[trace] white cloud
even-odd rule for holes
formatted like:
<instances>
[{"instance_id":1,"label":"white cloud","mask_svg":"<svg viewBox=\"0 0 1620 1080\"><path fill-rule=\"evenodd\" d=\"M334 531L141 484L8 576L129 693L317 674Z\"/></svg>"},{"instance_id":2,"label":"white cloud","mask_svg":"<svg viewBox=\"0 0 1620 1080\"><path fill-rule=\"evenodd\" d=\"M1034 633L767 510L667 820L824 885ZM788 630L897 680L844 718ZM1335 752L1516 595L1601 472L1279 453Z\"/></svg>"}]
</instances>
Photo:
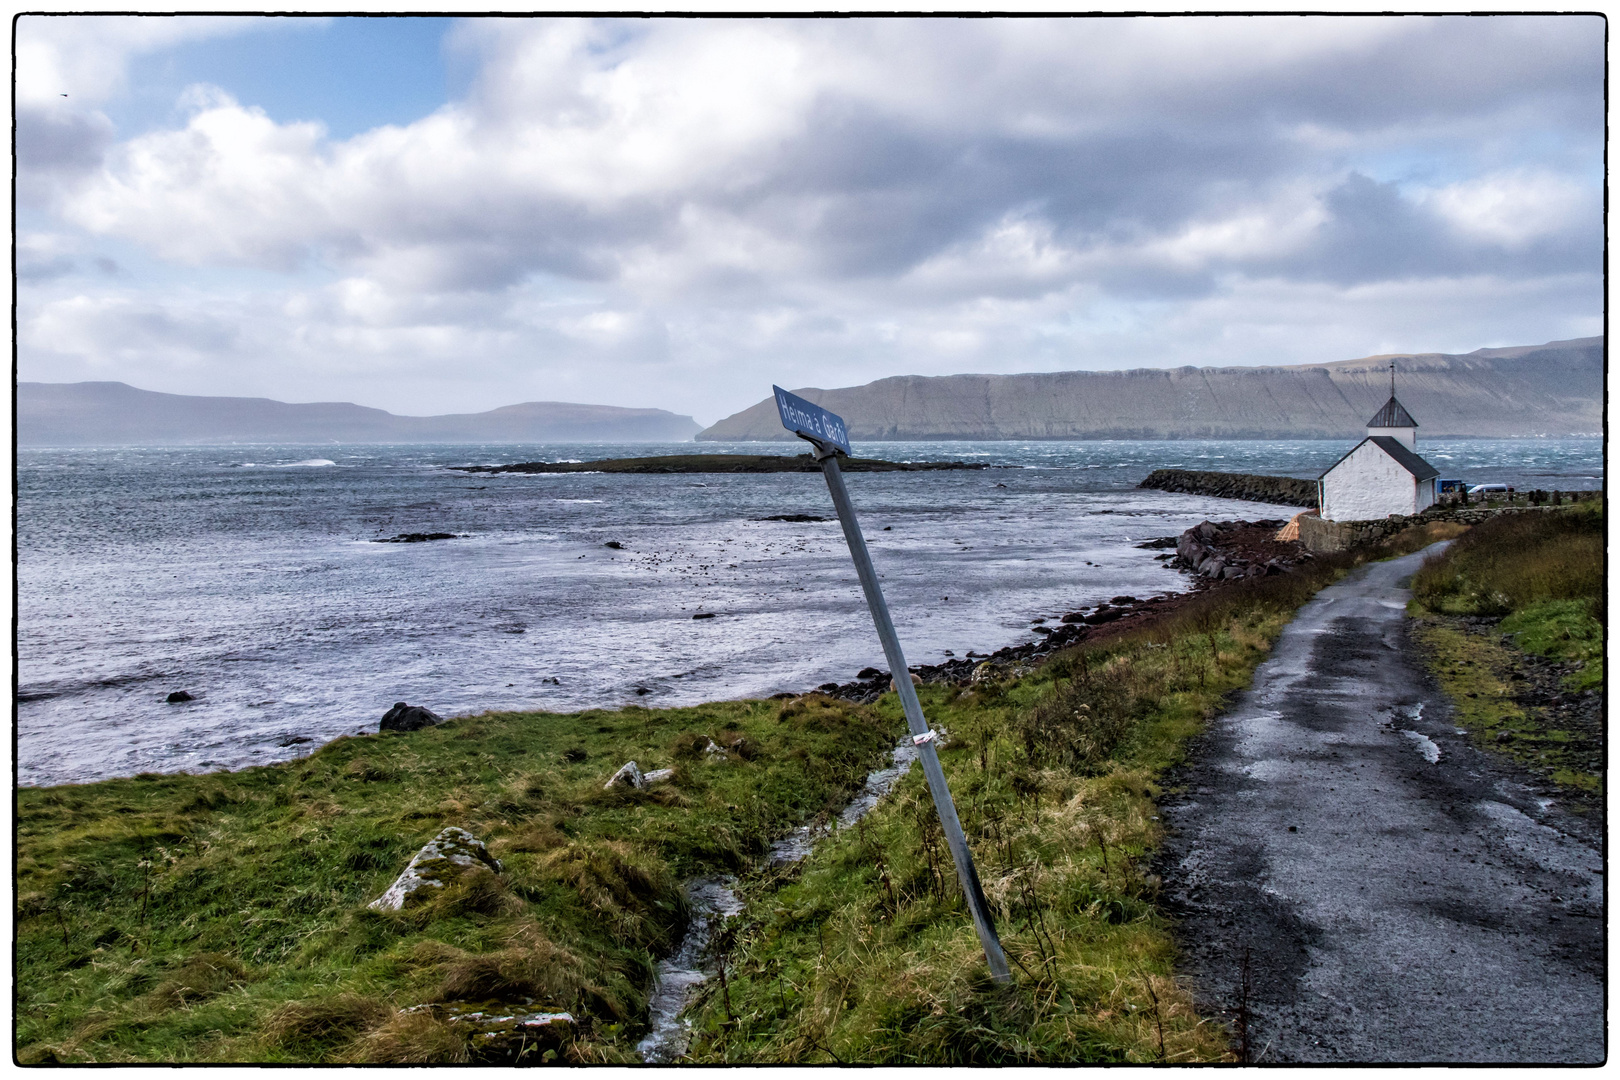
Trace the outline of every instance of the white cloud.
<instances>
[{"instance_id":1,"label":"white cloud","mask_svg":"<svg viewBox=\"0 0 1620 1080\"><path fill-rule=\"evenodd\" d=\"M1523 170L1483 176L1418 193L1420 202L1433 208L1450 226L1469 239L1516 250L1536 241L1587 228L1601 212L1601 198L1594 186L1569 176L1540 171Z\"/></svg>"},{"instance_id":2,"label":"white cloud","mask_svg":"<svg viewBox=\"0 0 1620 1080\"><path fill-rule=\"evenodd\" d=\"M572 390L602 401L665 404L711 418L757 399L756 384L857 382L887 374L1181 363L1340 359L1422 310L1398 299L1437 287L1448 299L1427 309L1451 327L1504 325L1498 305L1519 297L1523 330L1579 320L1601 266L1602 24L1591 20L1275 19L708 21L472 20L456 31L453 47L478 66L467 95L416 121L333 141L319 123L283 124L211 87L188 90L184 127L146 133L69 161L86 182L51 185L61 233L76 229L87 253L106 238L180 268L186 289L97 293L41 247L39 284L21 298L23 363L75 371L117 355L130 371L166 371L165 341L199 364L216 348L215 393L232 384L275 396L276 370L383 407L469 409ZM110 58L101 94L115 94L123 57L155 45L138 26L111 25L79 41L35 32L29 93L100 49ZM1439 169L1445 180L1374 182L1371 159ZM283 276L255 290L210 279L223 266ZM1471 295L1435 283L1492 282Z\"/></svg>"},{"instance_id":3,"label":"white cloud","mask_svg":"<svg viewBox=\"0 0 1620 1080\"><path fill-rule=\"evenodd\" d=\"M123 87L130 58L182 43L253 31L262 28L265 21L244 16L24 15L16 21L15 82L18 106L55 105L66 95L68 107L99 107Z\"/></svg>"}]
</instances>

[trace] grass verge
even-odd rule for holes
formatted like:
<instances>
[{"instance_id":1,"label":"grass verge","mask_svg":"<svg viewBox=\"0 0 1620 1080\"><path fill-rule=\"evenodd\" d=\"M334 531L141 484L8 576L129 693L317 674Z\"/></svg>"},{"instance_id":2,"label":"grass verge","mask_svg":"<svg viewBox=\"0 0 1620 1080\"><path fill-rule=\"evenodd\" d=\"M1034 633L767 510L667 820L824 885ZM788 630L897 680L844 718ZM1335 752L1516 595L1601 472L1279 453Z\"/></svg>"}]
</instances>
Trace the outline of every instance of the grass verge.
<instances>
[{"instance_id":1,"label":"grass verge","mask_svg":"<svg viewBox=\"0 0 1620 1080\"><path fill-rule=\"evenodd\" d=\"M724 979L709 984L692 1014L697 1035L690 1058L710 1063L950 1063L955 1064L1231 1061L1229 1033L1200 1019L1185 988L1174 979L1171 927L1155 906L1158 882L1141 868L1161 834L1154 802L1159 777L1183 758L1185 743L1251 676L1294 611L1315 592L1369 558L1405 553L1461 532L1459 525L1433 524L1393 537L1389 546L1318 559L1296 574L1249 580L1203 594L1156 624L1066 651L1022 678L963 689L928 687L921 693L930 722L951 734L940 756L1016 978L1004 991L991 983L920 775L915 771L861 823L834 836L798 867L754 875L744 884L749 910L730 931ZM898 704L886 697L877 708L897 724Z\"/></svg>"},{"instance_id":2,"label":"grass verge","mask_svg":"<svg viewBox=\"0 0 1620 1080\"><path fill-rule=\"evenodd\" d=\"M1602 686L1604 681L1603 504L1593 499L1560 511L1506 516L1487 520L1425 565L1415 577L1413 611L1418 618L1417 634L1431 668L1454 703L1457 722L1472 733L1477 743L1524 766L1574 797L1576 807L1601 804L1603 788Z\"/></svg>"}]
</instances>

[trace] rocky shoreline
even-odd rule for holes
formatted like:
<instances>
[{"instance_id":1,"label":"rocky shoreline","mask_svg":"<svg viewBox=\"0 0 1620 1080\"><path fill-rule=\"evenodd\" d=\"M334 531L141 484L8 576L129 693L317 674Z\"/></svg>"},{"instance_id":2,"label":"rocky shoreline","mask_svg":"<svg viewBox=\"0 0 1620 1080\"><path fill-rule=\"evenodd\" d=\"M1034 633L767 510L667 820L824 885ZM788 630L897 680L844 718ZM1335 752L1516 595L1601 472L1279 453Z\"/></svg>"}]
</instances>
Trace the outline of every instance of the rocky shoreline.
<instances>
[{"instance_id":1,"label":"rocky shoreline","mask_svg":"<svg viewBox=\"0 0 1620 1080\"><path fill-rule=\"evenodd\" d=\"M1280 520L1211 522L1207 520L1175 537L1158 538L1134 545L1143 549L1176 549L1157 558L1191 575L1190 591L1142 598L1122 594L1094 607L1084 607L1053 618L1037 617L1030 620L1037 640L984 653L974 652L933 665L909 665L909 672L920 684L962 686L1022 673L1061 649L1149 624L1176 611L1194 597L1224 581L1287 572L1312 558L1298 541L1278 541L1274 535L1286 523ZM860 670L855 679L845 683L827 682L809 692L867 705L890 690L891 673L871 667ZM782 693L773 696L784 699L801 695Z\"/></svg>"}]
</instances>

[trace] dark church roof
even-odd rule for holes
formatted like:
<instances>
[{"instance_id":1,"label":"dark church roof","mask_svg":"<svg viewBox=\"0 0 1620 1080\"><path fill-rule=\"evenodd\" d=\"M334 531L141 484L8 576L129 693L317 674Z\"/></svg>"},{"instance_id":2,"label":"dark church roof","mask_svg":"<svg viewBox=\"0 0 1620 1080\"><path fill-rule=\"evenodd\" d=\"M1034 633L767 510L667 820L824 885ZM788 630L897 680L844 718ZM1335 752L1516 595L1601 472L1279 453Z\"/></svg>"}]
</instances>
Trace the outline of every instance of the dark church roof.
<instances>
[{"instance_id":1,"label":"dark church roof","mask_svg":"<svg viewBox=\"0 0 1620 1080\"><path fill-rule=\"evenodd\" d=\"M1332 466L1321 474L1323 479L1347 459L1366 442L1372 442L1412 475L1415 481L1421 482L1438 476L1440 471L1392 436L1369 436L1341 458Z\"/></svg>"},{"instance_id":2,"label":"dark church roof","mask_svg":"<svg viewBox=\"0 0 1620 1080\"><path fill-rule=\"evenodd\" d=\"M1369 428L1382 428L1418 427L1417 423L1393 395L1389 400L1367 424Z\"/></svg>"}]
</instances>

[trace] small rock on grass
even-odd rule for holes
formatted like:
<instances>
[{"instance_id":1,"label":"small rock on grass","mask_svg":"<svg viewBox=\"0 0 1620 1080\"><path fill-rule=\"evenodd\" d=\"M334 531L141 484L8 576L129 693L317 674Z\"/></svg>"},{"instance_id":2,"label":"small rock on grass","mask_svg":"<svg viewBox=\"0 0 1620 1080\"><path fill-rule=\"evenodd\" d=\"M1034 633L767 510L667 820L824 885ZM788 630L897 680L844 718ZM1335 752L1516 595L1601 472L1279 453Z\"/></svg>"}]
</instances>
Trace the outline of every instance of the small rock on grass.
<instances>
[{"instance_id":1,"label":"small rock on grass","mask_svg":"<svg viewBox=\"0 0 1620 1080\"><path fill-rule=\"evenodd\" d=\"M500 861L491 856L483 843L466 830L453 826L446 828L415 854L405 869L383 895L368 905L371 909L396 911L401 909L412 894L424 887L442 888L468 870L482 865L498 873L503 869Z\"/></svg>"},{"instance_id":2,"label":"small rock on grass","mask_svg":"<svg viewBox=\"0 0 1620 1080\"><path fill-rule=\"evenodd\" d=\"M626 786L637 789L642 788L646 782L636 762L631 760L619 768L604 785L604 790L610 790L616 786Z\"/></svg>"},{"instance_id":3,"label":"small rock on grass","mask_svg":"<svg viewBox=\"0 0 1620 1080\"><path fill-rule=\"evenodd\" d=\"M621 786L642 789L653 783L668 779L674 775L674 768L654 770L643 773L633 759L617 770L604 786L604 790L610 790L616 786Z\"/></svg>"},{"instance_id":4,"label":"small rock on grass","mask_svg":"<svg viewBox=\"0 0 1620 1080\"><path fill-rule=\"evenodd\" d=\"M538 1064L555 1057L574 1036L577 1021L570 1012L542 1011L531 1006L498 1005L451 1002L412 1006L398 1011L401 1016L424 1013L459 1028L470 1029L472 1064Z\"/></svg>"}]
</instances>

